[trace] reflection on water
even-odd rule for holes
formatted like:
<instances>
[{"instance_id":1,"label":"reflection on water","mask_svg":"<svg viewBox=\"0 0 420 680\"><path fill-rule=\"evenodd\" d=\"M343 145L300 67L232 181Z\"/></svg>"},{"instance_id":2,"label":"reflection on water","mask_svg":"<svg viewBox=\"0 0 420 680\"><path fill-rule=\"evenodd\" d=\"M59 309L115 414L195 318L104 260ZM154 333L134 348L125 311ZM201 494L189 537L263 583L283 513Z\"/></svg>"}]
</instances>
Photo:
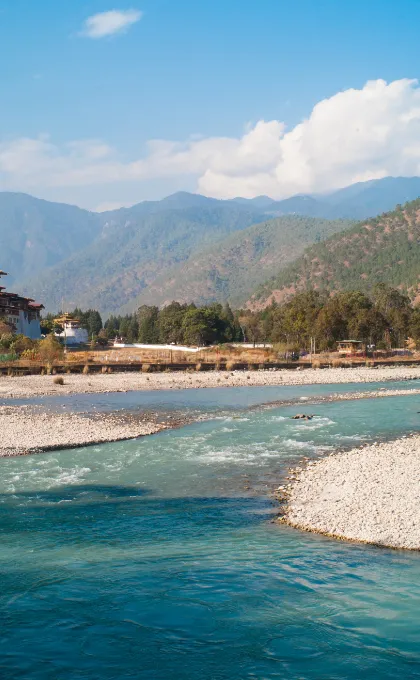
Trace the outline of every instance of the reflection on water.
<instances>
[{"instance_id":1,"label":"reflection on water","mask_svg":"<svg viewBox=\"0 0 420 680\"><path fill-rule=\"evenodd\" d=\"M420 677L420 658L417 620L420 601L420 555L342 543L314 535L305 534L271 522L276 510L269 493L291 465L303 456L315 457L334 448L420 429L418 396L323 404L306 408L316 416L311 422L290 420L297 407L238 412L256 396L231 394L232 413L219 414L218 406L225 410L230 391L225 389L221 403L195 406L212 411L216 418L140 440L1 461L0 496L2 636L0 662L2 677L48 680L136 678L164 679L265 678L322 679ZM109 407L121 407L121 395L106 395ZM175 392L174 409L188 396ZM257 395L261 402L271 399L272 390Z\"/></svg>"}]
</instances>

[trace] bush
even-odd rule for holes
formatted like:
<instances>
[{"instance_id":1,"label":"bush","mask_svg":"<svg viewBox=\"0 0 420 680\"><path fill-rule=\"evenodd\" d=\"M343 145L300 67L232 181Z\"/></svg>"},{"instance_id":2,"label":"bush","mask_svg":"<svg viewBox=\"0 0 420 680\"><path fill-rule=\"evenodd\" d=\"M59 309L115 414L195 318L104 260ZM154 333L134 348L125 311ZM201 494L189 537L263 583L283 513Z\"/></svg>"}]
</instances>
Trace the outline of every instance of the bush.
<instances>
[{"instance_id":1,"label":"bush","mask_svg":"<svg viewBox=\"0 0 420 680\"><path fill-rule=\"evenodd\" d=\"M229 371L236 370L234 369L238 366L237 365L235 362L231 361L227 361L226 364L226 370Z\"/></svg>"},{"instance_id":2,"label":"bush","mask_svg":"<svg viewBox=\"0 0 420 680\"><path fill-rule=\"evenodd\" d=\"M86 364L83 368L83 374L85 375L89 373L89 366Z\"/></svg>"},{"instance_id":3,"label":"bush","mask_svg":"<svg viewBox=\"0 0 420 680\"><path fill-rule=\"evenodd\" d=\"M0 348L3 349L10 349L11 346L13 342L14 338L13 334L10 332L6 332L0 335Z\"/></svg>"},{"instance_id":4,"label":"bush","mask_svg":"<svg viewBox=\"0 0 420 680\"><path fill-rule=\"evenodd\" d=\"M149 364L142 364L141 370L146 373L151 371L151 365Z\"/></svg>"},{"instance_id":5,"label":"bush","mask_svg":"<svg viewBox=\"0 0 420 680\"><path fill-rule=\"evenodd\" d=\"M62 359L63 355L63 350L62 346L54 335L50 334L45 338L39 341L38 346L38 352L40 359L48 365L50 365L55 361Z\"/></svg>"},{"instance_id":6,"label":"bush","mask_svg":"<svg viewBox=\"0 0 420 680\"><path fill-rule=\"evenodd\" d=\"M15 336L12 343L11 348L18 354L22 354L27 351L33 350L36 344L33 340L21 334Z\"/></svg>"},{"instance_id":7,"label":"bush","mask_svg":"<svg viewBox=\"0 0 420 680\"><path fill-rule=\"evenodd\" d=\"M57 377L54 377L53 382L56 386L57 385L63 386L64 384L64 378L61 376L56 376Z\"/></svg>"},{"instance_id":8,"label":"bush","mask_svg":"<svg viewBox=\"0 0 420 680\"><path fill-rule=\"evenodd\" d=\"M29 360L30 361L34 361L39 360L39 356L38 352L36 348L32 348L34 349L27 349L23 351L21 355L21 359Z\"/></svg>"},{"instance_id":9,"label":"bush","mask_svg":"<svg viewBox=\"0 0 420 680\"><path fill-rule=\"evenodd\" d=\"M352 367L352 362L348 360L340 359L333 359L332 363L332 367L335 368L345 368Z\"/></svg>"}]
</instances>

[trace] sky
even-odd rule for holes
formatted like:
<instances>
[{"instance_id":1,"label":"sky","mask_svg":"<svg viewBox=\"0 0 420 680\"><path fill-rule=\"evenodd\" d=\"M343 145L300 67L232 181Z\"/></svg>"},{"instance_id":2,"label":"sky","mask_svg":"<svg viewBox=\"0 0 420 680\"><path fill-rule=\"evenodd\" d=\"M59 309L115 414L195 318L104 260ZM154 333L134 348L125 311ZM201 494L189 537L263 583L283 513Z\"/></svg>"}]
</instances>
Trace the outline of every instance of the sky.
<instances>
[{"instance_id":1,"label":"sky","mask_svg":"<svg viewBox=\"0 0 420 680\"><path fill-rule=\"evenodd\" d=\"M158 198L182 189L220 198L266 194L279 199L298 193L327 192L354 182L391 175L420 175L420 93L419 0L141 0L0 0L0 191L22 191L45 199L67 202L96 211Z\"/></svg>"}]
</instances>

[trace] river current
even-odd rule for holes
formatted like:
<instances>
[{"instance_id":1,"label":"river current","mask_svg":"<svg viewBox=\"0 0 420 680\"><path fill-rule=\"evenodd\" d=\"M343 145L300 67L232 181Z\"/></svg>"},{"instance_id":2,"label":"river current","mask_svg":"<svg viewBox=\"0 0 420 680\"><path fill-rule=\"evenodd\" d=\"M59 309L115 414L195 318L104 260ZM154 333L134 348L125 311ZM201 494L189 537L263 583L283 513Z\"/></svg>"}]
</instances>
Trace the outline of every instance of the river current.
<instances>
[{"instance_id":1,"label":"river current","mask_svg":"<svg viewBox=\"0 0 420 680\"><path fill-rule=\"evenodd\" d=\"M41 401L50 408L182 410L202 419L184 427L141 439L0 461L1 611L0 670L1 679L50 680L112 680L131 678L162 680L272 679L317 680L420 678L420 554L346 543L298 531L274 522L278 508L271 493L284 479L289 467L304 457L315 458L330 451L420 430L419 395L309 404L311 398L358 390L358 385L281 388L233 388L49 398ZM299 411L316 414L312 421L292 421L289 416ZM259 404L296 398L297 404L267 408ZM362 389L416 387L416 383L367 386Z\"/></svg>"}]
</instances>

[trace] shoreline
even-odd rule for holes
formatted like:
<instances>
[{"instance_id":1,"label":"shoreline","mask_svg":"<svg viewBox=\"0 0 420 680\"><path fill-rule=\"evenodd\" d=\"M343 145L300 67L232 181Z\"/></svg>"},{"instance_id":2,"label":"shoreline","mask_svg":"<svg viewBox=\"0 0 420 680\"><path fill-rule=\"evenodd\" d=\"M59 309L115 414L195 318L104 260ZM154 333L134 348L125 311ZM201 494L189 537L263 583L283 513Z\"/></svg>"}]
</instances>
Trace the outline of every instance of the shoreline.
<instances>
[{"instance_id":1,"label":"shoreline","mask_svg":"<svg viewBox=\"0 0 420 680\"><path fill-rule=\"evenodd\" d=\"M335 451L315 461L306 461L289 471L288 483L278 487L276 497L283 507L278 521L296 529L319 534L330 538L391 549L420 550L420 494L418 484L420 477L420 434L414 433L396 439L373 443L343 451Z\"/></svg>"},{"instance_id":2,"label":"shoreline","mask_svg":"<svg viewBox=\"0 0 420 680\"><path fill-rule=\"evenodd\" d=\"M233 371L229 373L224 371L144 374L145 373L121 373L86 375L74 374L64 375L64 385L54 385L54 376L0 376L0 399L21 399L55 395L120 392L158 390L256 386L283 386L383 382L390 382L420 379L420 367L395 366L382 368L343 368L288 370Z\"/></svg>"},{"instance_id":3,"label":"shoreline","mask_svg":"<svg viewBox=\"0 0 420 680\"><path fill-rule=\"evenodd\" d=\"M0 407L0 429L2 436L0 443L0 458L34 454L57 450L71 449L133 439L158 433L164 430L175 429L202 420L210 419L216 414L210 414L204 418L196 413L189 415L181 410L159 412L142 409L139 413L119 410L109 411L57 411L40 403L34 404L8 404L6 399ZM295 406L302 409L320 404L367 399L420 395L420 389L388 389L383 387L378 390L362 392L335 393L311 397L277 400L252 405L238 410L242 411L253 411ZM19 440L19 445L14 444Z\"/></svg>"},{"instance_id":4,"label":"shoreline","mask_svg":"<svg viewBox=\"0 0 420 680\"><path fill-rule=\"evenodd\" d=\"M43 453L50 451L73 449L119 441L132 440L182 426L191 422L186 418L180 418L165 422L145 416L115 412L107 413L58 413L37 407L21 406L0 406L0 431L2 435L0 443L0 458L4 458Z\"/></svg>"}]
</instances>

